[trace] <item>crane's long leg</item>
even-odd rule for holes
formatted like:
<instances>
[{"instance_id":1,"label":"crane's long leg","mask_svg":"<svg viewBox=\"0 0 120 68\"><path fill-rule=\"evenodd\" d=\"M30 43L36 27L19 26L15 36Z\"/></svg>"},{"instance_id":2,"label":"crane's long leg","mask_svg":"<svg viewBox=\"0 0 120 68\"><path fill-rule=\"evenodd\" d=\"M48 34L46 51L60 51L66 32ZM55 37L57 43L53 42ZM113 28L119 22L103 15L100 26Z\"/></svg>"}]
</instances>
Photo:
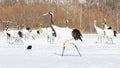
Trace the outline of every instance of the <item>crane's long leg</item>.
<instances>
[{"instance_id":1,"label":"crane's long leg","mask_svg":"<svg viewBox=\"0 0 120 68\"><path fill-rule=\"evenodd\" d=\"M14 39L16 40L12 42L11 45L15 44L17 40L17 38Z\"/></svg>"},{"instance_id":2,"label":"crane's long leg","mask_svg":"<svg viewBox=\"0 0 120 68\"><path fill-rule=\"evenodd\" d=\"M63 45L62 56L64 55L65 45L65 43L63 43Z\"/></svg>"},{"instance_id":3,"label":"crane's long leg","mask_svg":"<svg viewBox=\"0 0 120 68\"><path fill-rule=\"evenodd\" d=\"M113 45L113 39L111 37L111 41Z\"/></svg>"},{"instance_id":4,"label":"crane's long leg","mask_svg":"<svg viewBox=\"0 0 120 68\"><path fill-rule=\"evenodd\" d=\"M96 42L97 44L99 41L99 35L98 38Z\"/></svg>"},{"instance_id":5,"label":"crane's long leg","mask_svg":"<svg viewBox=\"0 0 120 68\"><path fill-rule=\"evenodd\" d=\"M32 36L32 37L35 41L35 37Z\"/></svg>"},{"instance_id":6,"label":"crane's long leg","mask_svg":"<svg viewBox=\"0 0 120 68\"><path fill-rule=\"evenodd\" d=\"M22 44L23 46L24 44L22 40L22 39L17 40L20 41Z\"/></svg>"},{"instance_id":7,"label":"crane's long leg","mask_svg":"<svg viewBox=\"0 0 120 68\"><path fill-rule=\"evenodd\" d=\"M102 37L100 37L100 43L102 43Z\"/></svg>"},{"instance_id":8,"label":"crane's long leg","mask_svg":"<svg viewBox=\"0 0 120 68\"><path fill-rule=\"evenodd\" d=\"M73 43L72 44L74 45L80 56L82 56L80 53L80 52L77 46Z\"/></svg>"}]
</instances>

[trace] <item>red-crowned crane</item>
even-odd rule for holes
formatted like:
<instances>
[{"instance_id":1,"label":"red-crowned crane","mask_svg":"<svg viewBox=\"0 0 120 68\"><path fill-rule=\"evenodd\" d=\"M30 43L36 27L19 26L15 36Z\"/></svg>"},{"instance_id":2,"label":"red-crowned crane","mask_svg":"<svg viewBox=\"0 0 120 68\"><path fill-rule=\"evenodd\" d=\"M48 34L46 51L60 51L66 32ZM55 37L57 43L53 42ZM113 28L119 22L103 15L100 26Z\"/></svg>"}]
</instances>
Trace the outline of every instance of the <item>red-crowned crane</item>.
<instances>
[{"instance_id":1,"label":"red-crowned crane","mask_svg":"<svg viewBox=\"0 0 120 68\"><path fill-rule=\"evenodd\" d=\"M49 14L50 16L51 22L50 26L53 32L53 36L61 38L63 40L64 40L63 44L62 57L64 55L64 51L66 47L66 43L69 41L74 39L75 40L81 40L82 42L82 37L81 39L82 35L81 32L77 29L72 29L63 27L59 27L55 25L54 24L53 18L54 14L51 12L47 12L49 13L44 14L44 16ZM81 57L81 55L77 46L73 43L72 43L75 47L79 54Z\"/></svg>"},{"instance_id":2,"label":"red-crowned crane","mask_svg":"<svg viewBox=\"0 0 120 68\"><path fill-rule=\"evenodd\" d=\"M96 27L96 20L94 20L94 27L96 31L97 35L98 33L98 38L96 42L97 43L100 41L102 44L102 40L104 36L104 30L103 29L98 27L97 25Z\"/></svg>"},{"instance_id":3,"label":"red-crowned crane","mask_svg":"<svg viewBox=\"0 0 120 68\"><path fill-rule=\"evenodd\" d=\"M110 42L110 40L112 44L113 42L113 38L116 37L116 33L118 33L116 31L112 29L113 28L109 26L106 24L106 20L105 18L105 23L103 24L105 35L105 36L107 40L106 42Z\"/></svg>"}]
</instances>

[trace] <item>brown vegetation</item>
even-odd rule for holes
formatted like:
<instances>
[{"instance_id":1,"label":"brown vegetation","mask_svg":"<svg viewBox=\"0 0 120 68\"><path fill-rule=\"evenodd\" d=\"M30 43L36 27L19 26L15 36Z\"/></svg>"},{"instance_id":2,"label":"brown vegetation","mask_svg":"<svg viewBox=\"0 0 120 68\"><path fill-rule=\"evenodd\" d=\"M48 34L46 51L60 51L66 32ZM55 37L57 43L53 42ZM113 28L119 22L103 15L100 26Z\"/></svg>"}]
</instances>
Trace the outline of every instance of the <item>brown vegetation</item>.
<instances>
[{"instance_id":1,"label":"brown vegetation","mask_svg":"<svg viewBox=\"0 0 120 68\"><path fill-rule=\"evenodd\" d=\"M66 19L67 20L69 20L69 27L74 28L79 28L82 32L89 33L95 32L93 25L93 22L96 18L97 22L97 25L101 28L103 21L104 23L103 18L106 18L107 20L107 24L113 27L114 30L120 31L119 25L120 25L118 22L120 21L120 16L118 12L117 12L119 9L114 8L116 7L114 3L113 5L115 6L109 7L111 6L111 2L106 2L109 4L105 7L101 6L99 7L95 4L94 4L91 6L88 4L89 5L79 4L72 3L69 5L58 6L57 4L45 3L37 3L31 4L29 5L21 1L16 3L11 2L13 4L6 2L6 4L1 4L0 9L0 30L1 30L5 27L7 23L6 21L10 21L9 25L11 29L12 28L17 28L17 24L19 24L21 27L23 24L26 25L28 27L37 28L41 25L39 24L43 24L43 27L45 27L50 24L50 17L48 16L41 16L45 13L52 11L55 15L54 20L55 18L55 24L61 26L65 26ZM115 9L114 11L112 10ZM115 11L116 9L117 11Z\"/></svg>"}]
</instances>

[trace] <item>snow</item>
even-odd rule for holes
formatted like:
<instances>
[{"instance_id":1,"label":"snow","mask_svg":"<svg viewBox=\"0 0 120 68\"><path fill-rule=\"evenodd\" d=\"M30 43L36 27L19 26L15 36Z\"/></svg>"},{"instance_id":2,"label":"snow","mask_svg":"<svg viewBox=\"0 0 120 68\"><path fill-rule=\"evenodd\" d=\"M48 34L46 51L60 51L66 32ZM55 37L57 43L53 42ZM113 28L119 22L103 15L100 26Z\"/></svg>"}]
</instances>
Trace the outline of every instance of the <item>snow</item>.
<instances>
[{"instance_id":1,"label":"snow","mask_svg":"<svg viewBox=\"0 0 120 68\"><path fill-rule=\"evenodd\" d=\"M83 34L83 42L79 41L75 42L76 41L71 41L73 42L76 44L77 44L79 50L82 55L83 56L79 56L78 52L76 50L73 45L69 41L66 45L66 49L64 55L65 56L61 56L63 44L61 39L57 38L54 40L55 41L51 43L47 41L47 37L45 33L40 34L39 38L35 39L24 40L25 45L11 45L6 42L6 35L4 35L1 31L0 36L0 68L120 68L120 44L120 34L117 35L117 38L113 38L114 42L113 44L109 43L105 43L105 41L102 43L95 43L97 39L97 34ZM26 49L28 45L32 45L33 48L30 50L28 50Z\"/></svg>"}]
</instances>

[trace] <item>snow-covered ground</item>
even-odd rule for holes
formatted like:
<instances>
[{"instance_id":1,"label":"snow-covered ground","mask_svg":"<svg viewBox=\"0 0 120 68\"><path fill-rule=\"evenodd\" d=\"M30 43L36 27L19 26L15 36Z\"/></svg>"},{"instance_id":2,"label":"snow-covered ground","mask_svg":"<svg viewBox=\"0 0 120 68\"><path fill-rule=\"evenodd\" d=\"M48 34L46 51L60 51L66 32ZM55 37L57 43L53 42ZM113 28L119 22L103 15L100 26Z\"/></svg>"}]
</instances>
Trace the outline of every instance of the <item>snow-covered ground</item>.
<instances>
[{"instance_id":1,"label":"snow-covered ground","mask_svg":"<svg viewBox=\"0 0 120 68\"><path fill-rule=\"evenodd\" d=\"M120 68L120 36L119 34L117 38L114 38L114 43L112 44L106 44L105 42L101 43L95 43L97 39L97 35L95 34L83 34L83 42L76 42L77 45L82 56L80 57L78 53L72 44L68 43L67 44L66 49L64 55L65 56L61 56L62 51L62 47L63 47L62 43L60 39L55 39L55 41L51 43L47 41L47 38L45 34L41 34L36 40L32 39L30 39L23 42L26 44L22 45L11 45L7 43L6 42L6 36L5 38L4 34L0 33L0 68ZM32 45L33 46L32 50L28 50L26 49L28 45Z\"/></svg>"}]
</instances>

